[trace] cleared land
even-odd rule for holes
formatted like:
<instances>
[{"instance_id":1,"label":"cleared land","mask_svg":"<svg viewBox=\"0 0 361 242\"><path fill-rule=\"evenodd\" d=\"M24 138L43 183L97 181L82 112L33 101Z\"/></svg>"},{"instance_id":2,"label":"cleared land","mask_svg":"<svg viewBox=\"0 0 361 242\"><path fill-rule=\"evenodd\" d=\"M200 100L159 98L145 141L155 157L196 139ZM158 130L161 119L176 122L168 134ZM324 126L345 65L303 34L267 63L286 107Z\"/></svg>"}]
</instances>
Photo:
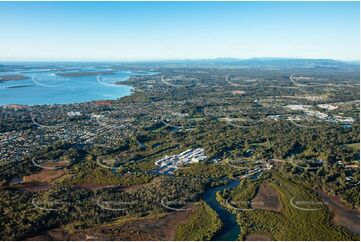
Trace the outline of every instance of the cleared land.
<instances>
[{"instance_id":1,"label":"cleared land","mask_svg":"<svg viewBox=\"0 0 361 242\"><path fill-rule=\"evenodd\" d=\"M343 226L355 233L360 234L360 212L356 210L345 207L339 200L337 197L328 195L327 193L320 191L318 191L318 193L322 199L328 206L332 211L334 215L333 222L338 225Z\"/></svg>"},{"instance_id":2,"label":"cleared land","mask_svg":"<svg viewBox=\"0 0 361 242\"><path fill-rule=\"evenodd\" d=\"M50 182L64 175L66 173L62 170L47 170L43 169L37 173L31 174L33 175L25 176L23 178L24 182Z\"/></svg>"},{"instance_id":3,"label":"cleared land","mask_svg":"<svg viewBox=\"0 0 361 242\"><path fill-rule=\"evenodd\" d=\"M279 197L278 193L268 185L264 183L260 185L260 187L258 192L256 196L252 201L252 208L269 210L279 212L281 211L282 207Z\"/></svg>"},{"instance_id":4,"label":"cleared land","mask_svg":"<svg viewBox=\"0 0 361 242\"><path fill-rule=\"evenodd\" d=\"M143 217L130 216L122 218L111 223L98 225L93 227L83 229L77 228L77 224L69 224L62 227L50 230L45 234L29 238L27 240L103 240L107 241L112 240L131 240L135 241L152 240L174 240L176 232L177 226L185 222L192 212L192 205L186 205L190 210L179 211L159 214L154 214Z\"/></svg>"},{"instance_id":5,"label":"cleared land","mask_svg":"<svg viewBox=\"0 0 361 242\"><path fill-rule=\"evenodd\" d=\"M259 234L251 234L246 237L246 241L271 241L271 240L268 236Z\"/></svg>"}]
</instances>

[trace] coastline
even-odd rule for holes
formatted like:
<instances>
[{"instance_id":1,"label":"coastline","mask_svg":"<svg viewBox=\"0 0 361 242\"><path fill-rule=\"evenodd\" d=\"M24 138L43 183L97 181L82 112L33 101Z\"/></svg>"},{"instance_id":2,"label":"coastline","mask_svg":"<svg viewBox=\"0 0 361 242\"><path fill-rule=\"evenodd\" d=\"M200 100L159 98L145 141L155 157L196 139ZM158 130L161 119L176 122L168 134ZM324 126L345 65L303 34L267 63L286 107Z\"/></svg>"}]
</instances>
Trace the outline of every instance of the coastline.
<instances>
[{"instance_id":1,"label":"coastline","mask_svg":"<svg viewBox=\"0 0 361 242\"><path fill-rule=\"evenodd\" d=\"M33 107L34 106L49 106L72 105L80 105L94 102L109 101L115 101L125 97L133 96L136 91L134 86L123 84L131 78L138 73L131 71L126 71L128 76L126 78L116 81L108 85L112 87L109 87L100 82L100 84L105 86L104 89L112 90L109 88L121 88L120 92L117 94L112 93L112 94L107 93L101 94L104 98L95 97L94 99L81 101L73 100L66 101L66 100L60 102L56 101L50 101L50 99L45 103L32 103L18 102L4 103L0 103L0 107L12 106L13 105ZM32 88L38 85L25 84L20 87L25 87ZM10 88L5 85L4 89L25 89L23 88ZM87 99L86 93L84 95L85 99ZM84 78L89 78L89 76L84 76ZM84 86L87 87L86 83L84 83ZM62 90L58 91L62 93ZM74 78L79 78L78 76ZM54 89L49 90L53 91ZM108 97L113 96L115 97ZM98 94L99 97L99 93Z\"/></svg>"}]
</instances>

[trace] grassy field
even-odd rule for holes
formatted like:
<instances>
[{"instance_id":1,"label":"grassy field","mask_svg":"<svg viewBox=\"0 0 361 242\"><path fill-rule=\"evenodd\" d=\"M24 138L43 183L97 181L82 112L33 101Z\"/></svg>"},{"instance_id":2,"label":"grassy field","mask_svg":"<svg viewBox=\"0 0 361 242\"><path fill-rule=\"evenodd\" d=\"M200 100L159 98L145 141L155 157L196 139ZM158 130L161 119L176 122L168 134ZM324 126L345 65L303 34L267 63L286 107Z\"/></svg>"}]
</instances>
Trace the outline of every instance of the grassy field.
<instances>
[{"instance_id":1,"label":"grassy field","mask_svg":"<svg viewBox=\"0 0 361 242\"><path fill-rule=\"evenodd\" d=\"M244 240L248 234L260 234L265 235L275 240L357 240L358 236L354 235L349 231L343 227L337 226L332 223L332 214L328 209L321 201L317 194L301 185L301 182L290 178L285 175L275 171L271 176L263 180L254 182L249 180L240 184L236 189L230 192L223 193L221 198L224 202L226 198L230 198L236 204L241 201L251 201L255 195L255 191L261 182L267 182L272 188L278 192L282 205L282 210L279 212L257 209L253 210L233 210L237 215L237 220L241 227L241 233L239 239ZM291 200L295 201L299 207L315 210L304 210L295 208L292 204ZM238 207L244 208L240 203Z\"/></svg>"},{"instance_id":2,"label":"grassy field","mask_svg":"<svg viewBox=\"0 0 361 242\"><path fill-rule=\"evenodd\" d=\"M360 150L360 143L353 143L351 144L347 144L347 146L355 150Z\"/></svg>"},{"instance_id":3,"label":"grassy field","mask_svg":"<svg viewBox=\"0 0 361 242\"><path fill-rule=\"evenodd\" d=\"M218 216L216 212L211 209L204 201L201 201L196 207L192 213L190 217L185 224L181 224L177 229L176 236L176 240L197 240L195 241L204 240L210 240L222 227L222 223Z\"/></svg>"}]
</instances>

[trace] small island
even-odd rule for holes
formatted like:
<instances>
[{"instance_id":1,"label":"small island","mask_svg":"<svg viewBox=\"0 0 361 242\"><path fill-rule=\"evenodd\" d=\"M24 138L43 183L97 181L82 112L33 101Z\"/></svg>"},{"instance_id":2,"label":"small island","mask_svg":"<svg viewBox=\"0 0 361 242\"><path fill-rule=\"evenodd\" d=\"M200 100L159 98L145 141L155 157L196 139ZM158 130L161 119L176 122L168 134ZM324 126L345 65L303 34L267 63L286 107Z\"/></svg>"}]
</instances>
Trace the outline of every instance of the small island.
<instances>
[{"instance_id":1,"label":"small island","mask_svg":"<svg viewBox=\"0 0 361 242\"><path fill-rule=\"evenodd\" d=\"M4 88L10 89L17 88L21 88L28 87L37 86L32 84L31 84L29 85L19 85L11 86L7 86Z\"/></svg>"},{"instance_id":2,"label":"small island","mask_svg":"<svg viewBox=\"0 0 361 242\"><path fill-rule=\"evenodd\" d=\"M20 74L15 74L13 75L0 75L0 83L2 83L6 81L12 81L25 80L30 78Z\"/></svg>"},{"instance_id":3,"label":"small island","mask_svg":"<svg viewBox=\"0 0 361 242\"><path fill-rule=\"evenodd\" d=\"M96 71L94 72L64 72L55 74L58 76L67 77L74 77L89 76L106 75L111 75L115 73L112 71Z\"/></svg>"}]
</instances>

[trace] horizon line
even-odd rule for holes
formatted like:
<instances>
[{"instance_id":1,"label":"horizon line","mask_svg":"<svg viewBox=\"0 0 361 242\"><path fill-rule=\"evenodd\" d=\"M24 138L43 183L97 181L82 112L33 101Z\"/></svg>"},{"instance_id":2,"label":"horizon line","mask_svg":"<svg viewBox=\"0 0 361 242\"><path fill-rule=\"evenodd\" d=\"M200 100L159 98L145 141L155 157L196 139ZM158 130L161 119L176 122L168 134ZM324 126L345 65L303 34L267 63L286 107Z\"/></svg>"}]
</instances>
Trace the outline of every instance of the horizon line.
<instances>
[{"instance_id":1,"label":"horizon line","mask_svg":"<svg viewBox=\"0 0 361 242\"><path fill-rule=\"evenodd\" d=\"M301 57L268 57L251 57L245 58L229 57L225 57L203 58L202 57L196 58L160 58L130 59L91 59L93 58L79 59L74 58L66 59L56 59L58 58L48 59L43 58L35 59L2 59L0 56L0 62L123 62L127 63L132 62L149 62L172 61L191 61L214 60L240 60L263 59L282 59L305 60L305 59L312 60L329 60L345 62L360 62L360 59L341 59L322 57L324 58Z\"/></svg>"}]
</instances>

